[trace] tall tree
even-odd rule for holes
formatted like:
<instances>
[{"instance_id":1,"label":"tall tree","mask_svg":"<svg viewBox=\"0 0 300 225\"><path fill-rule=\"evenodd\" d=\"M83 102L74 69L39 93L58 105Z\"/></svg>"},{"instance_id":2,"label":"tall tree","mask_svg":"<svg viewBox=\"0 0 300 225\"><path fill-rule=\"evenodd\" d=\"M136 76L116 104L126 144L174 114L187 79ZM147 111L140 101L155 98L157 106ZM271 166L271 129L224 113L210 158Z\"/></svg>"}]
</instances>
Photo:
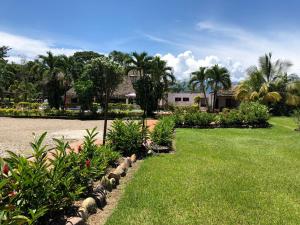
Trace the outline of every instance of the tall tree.
<instances>
[{"instance_id":1,"label":"tall tree","mask_svg":"<svg viewBox=\"0 0 300 225\"><path fill-rule=\"evenodd\" d=\"M119 51L113 50L115 51L110 52L109 57L111 60L119 64L123 67L126 68L128 65L128 63L130 60L131 59L129 54L127 53L126 53Z\"/></svg>"},{"instance_id":2,"label":"tall tree","mask_svg":"<svg viewBox=\"0 0 300 225\"><path fill-rule=\"evenodd\" d=\"M207 87L207 68L205 67L201 67L196 71L192 72L191 75L190 82L189 82L193 90L195 90L198 85L200 89L203 94L204 94L205 102L208 111L209 109L208 100L206 95Z\"/></svg>"},{"instance_id":3,"label":"tall tree","mask_svg":"<svg viewBox=\"0 0 300 225\"><path fill-rule=\"evenodd\" d=\"M159 84L161 83L163 87L163 92L162 90L163 95L161 96L165 102L166 104L167 102L167 94L169 90L170 86L174 84L176 80L174 75L172 67L168 66L167 67L167 62L161 59L161 58L157 56L155 57L154 57L151 63L151 70L150 68L151 73L151 77L156 84L157 82L157 87L158 87L162 86Z\"/></svg>"},{"instance_id":4,"label":"tall tree","mask_svg":"<svg viewBox=\"0 0 300 225\"><path fill-rule=\"evenodd\" d=\"M287 84L291 82L294 75L288 75L287 71L292 65L289 61L285 60L279 60L273 61L271 52L263 56L259 57L258 66L252 66L247 69L247 76L246 80L240 83L235 89L235 95L236 99L243 101L259 101L262 103L273 107L273 110L282 111L287 111L285 103L286 101L286 92Z\"/></svg>"},{"instance_id":5,"label":"tall tree","mask_svg":"<svg viewBox=\"0 0 300 225\"><path fill-rule=\"evenodd\" d=\"M103 141L104 145L106 140L107 122L108 102L111 96L121 82L123 74L120 65L112 61L105 57L100 58L92 59L89 64L86 65L82 79L89 79L93 84L94 94L100 99L103 104L104 112L104 120Z\"/></svg>"},{"instance_id":6,"label":"tall tree","mask_svg":"<svg viewBox=\"0 0 300 225\"><path fill-rule=\"evenodd\" d=\"M66 105L67 95L67 91L72 87L73 83L73 79L72 75L73 69L75 65L74 59L71 57L70 57L63 55L59 55L58 58L57 66L60 68L61 72L59 79L61 88L64 96L63 103L63 108L65 111Z\"/></svg>"},{"instance_id":7,"label":"tall tree","mask_svg":"<svg viewBox=\"0 0 300 225\"><path fill-rule=\"evenodd\" d=\"M127 73L131 71L133 71L137 73L137 74L140 78L138 79L142 79L139 83L139 85L134 85L140 90L140 89L144 90L144 94L140 97L144 97L143 101L148 101L148 97L150 93L147 93L148 85L148 79L145 78L145 76L149 76L151 66L151 62L153 58L153 57L150 56L145 52L140 53L134 52L130 55L130 59L128 60ZM142 119L143 129L145 128L145 121L147 116L148 108L148 104L145 104L145 108L143 110L143 115ZM137 95L140 95L138 94L142 92L138 92ZM144 84L141 82L145 82ZM136 97L139 98L139 96Z\"/></svg>"},{"instance_id":8,"label":"tall tree","mask_svg":"<svg viewBox=\"0 0 300 225\"><path fill-rule=\"evenodd\" d=\"M54 56L51 52L47 52L47 55L41 55L39 56L40 62L39 67L40 65L40 71L42 72L42 76L44 81L46 94L50 107L53 107L57 109L62 105L62 101L61 97L64 93L61 87L62 72L62 68L60 66L60 59L58 56Z\"/></svg>"},{"instance_id":9,"label":"tall tree","mask_svg":"<svg viewBox=\"0 0 300 225\"><path fill-rule=\"evenodd\" d=\"M0 49L0 60L4 60L8 55L8 53L11 48L10 48L7 46L1 46Z\"/></svg>"},{"instance_id":10,"label":"tall tree","mask_svg":"<svg viewBox=\"0 0 300 225\"><path fill-rule=\"evenodd\" d=\"M286 103L291 106L298 107L300 107L300 80L299 80L291 82L287 86L287 96Z\"/></svg>"},{"instance_id":11,"label":"tall tree","mask_svg":"<svg viewBox=\"0 0 300 225\"><path fill-rule=\"evenodd\" d=\"M212 111L214 112L217 99L217 93L222 89L227 90L231 87L231 83L230 74L226 67L220 67L219 65L215 65L210 68L207 71L208 84L213 92L214 99L213 97Z\"/></svg>"}]
</instances>

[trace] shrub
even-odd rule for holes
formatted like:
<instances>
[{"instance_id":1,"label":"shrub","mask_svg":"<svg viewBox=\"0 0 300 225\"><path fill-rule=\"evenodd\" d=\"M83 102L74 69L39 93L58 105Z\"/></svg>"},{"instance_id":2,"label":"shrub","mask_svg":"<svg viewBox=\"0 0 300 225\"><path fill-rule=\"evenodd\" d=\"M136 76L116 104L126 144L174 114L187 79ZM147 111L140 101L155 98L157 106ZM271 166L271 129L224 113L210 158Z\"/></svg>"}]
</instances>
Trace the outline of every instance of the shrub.
<instances>
[{"instance_id":1,"label":"shrub","mask_svg":"<svg viewBox=\"0 0 300 225\"><path fill-rule=\"evenodd\" d=\"M47 159L46 148L43 144L43 140L45 139L46 133L42 135L31 144L33 151L33 159L29 160L12 152L8 152L10 156L0 161L1 168L0 177L0 224L31 224L36 223L45 224L53 214L66 208L74 201L91 190L93 180L98 179L102 177L108 165L113 163L119 157L119 153L113 152L109 147L99 147L95 145L96 129L87 132L82 150L78 154L73 152L67 153L67 149L69 148L69 144L63 140L54 139L56 146L56 150L52 153L53 157Z\"/></svg>"},{"instance_id":2,"label":"shrub","mask_svg":"<svg viewBox=\"0 0 300 225\"><path fill-rule=\"evenodd\" d=\"M223 112L218 115L217 118L218 118L216 122L222 126L225 127L239 126L242 125L243 121L243 118L239 110L234 109L232 110L223 110Z\"/></svg>"},{"instance_id":3,"label":"shrub","mask_svg":"<svg viewBox=\"0 0 300 225\"><path fill-rule=\"evenodd\" d=\"M198 112L200 111L193 113L186 113L184 116L184 126L193 126L206 127L210 126L210 123L214 121L214 114L212 114L205 112Z\"/></svg>"},{"instance_id":4,"label":"shrub","mask_svg":"<svg viewBox=\"0 0 300 225\"><path fill-rule=\"evenodd\" d=\"M159 120L150 136L154 144L165 146L169 146L169 148L172 144L174 130L175 124L174 119L171 117L163 117L163 118Z\"/></svg>"},{"instance_id":5,"label":"shrub","mask_svg":"<svg viewBox=\"0 0 300 225\"><path fill-rule=\"evenodd\" d=\"M250 125L255 125L266 124L268 119L269 119L269 114L267 106L261 104L257 102L242 102L240 105L238 110L243 118L243 123Z\"/></svg>"},{"instance_id":6,"label":"shrub","mask_svg":"<svg viewBox=\"0 0 300 225\"><path fill-rule=\"evenodd\" d=\"M140 150L142 146L143 140L145 135L145 131L142 131L142 124L134 121L129 121L115 120L112 124L112 126L108 133L107 138L108 141L113 150L119 151L121 153L126 156L128 156L134 153L138 153Z\"/></svg>"},{"instance_id":7,"label":"shrub","mask_svg":"<svg viewBox=\"0 0 300 225\"><path fill-rule=\"evenodd\" d=\"M299 131L300 131L300 109L298 109L294 111L293 115L295 119L296 125L297 123L297 127L296 130Z\"/></svg>"}]
</instances>

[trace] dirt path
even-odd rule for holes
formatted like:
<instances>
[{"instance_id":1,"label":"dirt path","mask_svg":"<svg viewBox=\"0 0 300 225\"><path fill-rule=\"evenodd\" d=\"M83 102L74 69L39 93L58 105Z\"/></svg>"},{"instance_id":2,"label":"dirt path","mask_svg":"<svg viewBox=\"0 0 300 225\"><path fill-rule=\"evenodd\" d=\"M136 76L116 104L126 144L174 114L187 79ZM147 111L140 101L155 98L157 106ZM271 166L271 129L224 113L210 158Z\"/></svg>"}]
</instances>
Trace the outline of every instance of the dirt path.
<instances>
[{"instance_id":1,"label":"dirt path","mask_svg":"<svg viewBox=\"0 0 300 225\"><path fill-rule=\"evenodd\" d=\"M102 139L103 120L84 121L78 120L49 119L34 119L12 118L0 118L0 156L3 156L7 150L13 151L15 152L27 156L31 155L30 144L33 140L34 136L33 134L39 135L46 131L48 134L45 143L50 146L53 146L52 138L59 138L63 137L70 142L75 142L83 139L84 135L86 134L85 129L91 129L97 127L98 134L97 139L101 141ZM111 122L110 120L109 125L110 127Z\"/></svg>"},{"instance_id":2,"label":"dirt path","mask_svg":"<svg viewBox=\"0 0 300 225\"><path fill-rule=\"evenodd\" d=\"M108 194L106 206L102 209L98 209L96 214L91 215L88 220L88 224L91 225L101 225L105 224L107 220L113 212L122 196L125 190L126 185L131 181L134 176L134 175L140 167L143 161L144 160L138 160L128 171L125 177L124 177L120 180L120 184L112 192Z\"/></svg>"}]
</instances>

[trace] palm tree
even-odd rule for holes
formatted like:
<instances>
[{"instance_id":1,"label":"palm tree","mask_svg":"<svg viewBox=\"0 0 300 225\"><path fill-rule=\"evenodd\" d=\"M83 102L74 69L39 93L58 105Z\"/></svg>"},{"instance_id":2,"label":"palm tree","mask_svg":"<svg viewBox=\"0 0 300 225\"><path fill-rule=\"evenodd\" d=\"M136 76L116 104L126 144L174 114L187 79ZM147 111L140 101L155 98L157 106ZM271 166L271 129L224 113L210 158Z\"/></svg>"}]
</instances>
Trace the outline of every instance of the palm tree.
<instances>
[{"instance_id":1,"label":"palm tree","mask_svg":"<svg viewBox=\"0 0 300 225\"><path fill-rule=\"evenodd\" d=\"M192 88L192 90L196 90L195 89L198 85L200 89L203 94L204 94L205 102L207 108L208 110L208 101L206 96L207 86L206 87L207 79L207 74L206 72L207 68L205 67L200 67L199 70L195 71L191 73L191 78L189 82Z\"/></svg>"},{"instance_id":2,"label":"palm tree","mask_svg":"<svg viewBox=\"0 0 300 225\"><path fill-rule=\"evenodd\" d=\"M259 57L259 63L258 67L254 66L249 67L247 71L248 78L236 87L234 91L235 93L235 98L239 100L254 101L258 100L264 104L275 103L279 102L282 98L284 94L286 87L285 87L288 82L290 75L287 75L287 70L293 65L288 61L276 60L274 63L272 60L272 54L268 53L263 56Z\"/></svg>"},{"instance_id":3,"label":"palm tree","mask_svg":"<svg viewBox=\"0 0 300 225\"><path fill-rule=\"evenodd\" d=\"M151 67L151 62L153 58L153 57L150 56L145 52L140 53L134 52L132 54L131 52L130 58L127 62L126 64L128 65L127 68L127 72L134 71L138 72L139 77L140 76L143 76L147 74L149 71Z\"/></svg>"},{"instance_id":4,"label":"palm tree","mask_svg":"<svg viewBox=\"0 0 300 225\"><path fill-rule=\"evenodd\" d=\"M221 67L217 64L207 70L207 72L208 84L213 92L213 98L212 111L214 112L217 99L217 95L218 91L222 89L227 90L231 87L231 83L230 74L226 67Z\"/></svg>"},{"instance_id":5,"label":"palm tree","mask_svg":"<svg viewBox=\"0 0 300 225\"><path fill-rule=\"evenodd\" d=\"M43 82L45 86L46 92L48 99L50 107L54 107L58 110L61 102L61 96L63 93L60 86L59 75L61 75L62 70L59 66L60 62L59 63L60 58L58 56L54 56L51 52L47 52L47 55L40 55L39 57L40 61L38 66L40 67L39 69L42 74Z\"/></svg>"},{"instance_id":6,"label":"palm tree","mask_svg":"<svg viewBox=\"0 0 300 225\"><path fill-rule=\"evenodd\" d=\"M167 62L161 59L161 58L157 56L153 58L151 68L151 78L157 83L162 83L163 85L163 92L162 90L164 100L167 101L167 93L169 90L170 85L173 85L175 82L176 81L175 76L174 76L172 67L167 66Z\"/></svg>"},{"instance_id":7,"label":"palm tree","mask_svg":"<svg viewBox=\"0 0 300 225\"><path fill-rule=\"evenodd\" d=\"M130 55L130 59L129 59L126 64L128 65L126 69L128 74L131 71L136 71L140 77L145 77L146 75L150 75L147 73L150 72L151 64L153 57L150 56L145 52L140 53L134 52ZM144 131L145 126L145 122L147 115L147 104L144 105L146 106L143 110L142 125ZM147 101L146 85L145 88L145 101Z\"/></svg>"},{"instance_id":8,"label":"palm tree","mask_svg":"<svg viewBox=\"0 0 300 225\"><path fill-rule=\"evenodd\" d=\"M299 107L300 105L300 82L299 80L297 81L292 82L287 85L287 96L286 103L291 106Z\"/></svg>"},{"instance_id":9,"label":"palm tree","mask_svg":"<svg viewBox=\"0 0 300 225\"><path fill-rule=\"evenodd\" d=\"M72 57L68 57L64 55L60 55L59 57L58 55L58 65L57 65L61 72L59 74L58 79L63 92L64 97L63 104L63 108L65 111L66 105L66 94L68 90L72 87L73 80L72 73L73 67L75 63L73 58Z\"/></svg>"}]
</instances>

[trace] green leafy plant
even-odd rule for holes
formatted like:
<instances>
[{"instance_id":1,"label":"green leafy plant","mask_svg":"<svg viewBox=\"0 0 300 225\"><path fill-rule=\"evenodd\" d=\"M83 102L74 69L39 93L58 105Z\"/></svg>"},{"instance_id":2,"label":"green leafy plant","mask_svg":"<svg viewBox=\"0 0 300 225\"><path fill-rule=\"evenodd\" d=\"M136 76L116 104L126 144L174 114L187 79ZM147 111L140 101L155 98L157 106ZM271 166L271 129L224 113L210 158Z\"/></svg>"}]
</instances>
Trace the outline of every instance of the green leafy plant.
<instances>
[{"instance_id":1,"label":"green leafy plant","mask_svg":"<svg viewBox=\"0 0 300 225\"><path fill-rule=\"evenodd\" d=\"M33 156L30 160L20 155L10 152L8 157L0 160L1 169L0 178L0 224L33 224L37 223L44 224L59 212L69 207L73 201L87 194L92 188L92 182L96 179L101 179L108 165L113 164L120 156L119 152L115 152L107 146L97 146L95 143L97 133L96 128L92 130L87 130L83 147L78 153L67 151L70 147L68 143L62 139L54 139L56 146L55 150L48 153L47 146L43 144L47 133L44 133L34 141L31 145L33 152Z\"/></svg>"},{"instance_id":2,"label":"green leafy plant","mask_svg":"<svg viewBox=\"0 0 300 225\"><path fill-rule=\"evenodd\" d=\"M268 107L258 102L242 102L239 107L239 109L238 109L241 114L243 118L243 123L251 125L264 124L266 124L268 119L269 119L269 114Z\"/></svg>"},{"instance_id":3,"label":"green leafy plant","mask_svg":"<svg viewBox=\"0 0 300 225\"><path fill-rule=\"evenodd\" d=\"M172 141L174 137L173 132L174 134L175 123L173 118L171 117L163 117L163 118L159 120L159 121L156 125L150 136L153 143L159 145L166 146L170 147L172 145Z\"/></svg>"},{"instance_id":4,"label":"green leafy plant","mask_svg":"<svg viewBox=\"0 0 300 225\"><path fill-rule=\"evenodd\" d=\"M133 121L129 121L115 120L112 125L111 129L109 131L107 136L109 143L113 150L119 151L122 154L127 156L139 152L142 146L145 133L142 128L141 123L140 123Z\"/></svg>"},{"instance_id":5,"label":"green leafy plant","mask_svg":"<svg viewBox=\"0 0 300 225\"><path fill-rule=\"evenodd\" d=\"M296 123L298 127L297 126L296 131L300 131L300 109L298 109L294 111L293 115Z\"/></svg>"}]
</instances>

